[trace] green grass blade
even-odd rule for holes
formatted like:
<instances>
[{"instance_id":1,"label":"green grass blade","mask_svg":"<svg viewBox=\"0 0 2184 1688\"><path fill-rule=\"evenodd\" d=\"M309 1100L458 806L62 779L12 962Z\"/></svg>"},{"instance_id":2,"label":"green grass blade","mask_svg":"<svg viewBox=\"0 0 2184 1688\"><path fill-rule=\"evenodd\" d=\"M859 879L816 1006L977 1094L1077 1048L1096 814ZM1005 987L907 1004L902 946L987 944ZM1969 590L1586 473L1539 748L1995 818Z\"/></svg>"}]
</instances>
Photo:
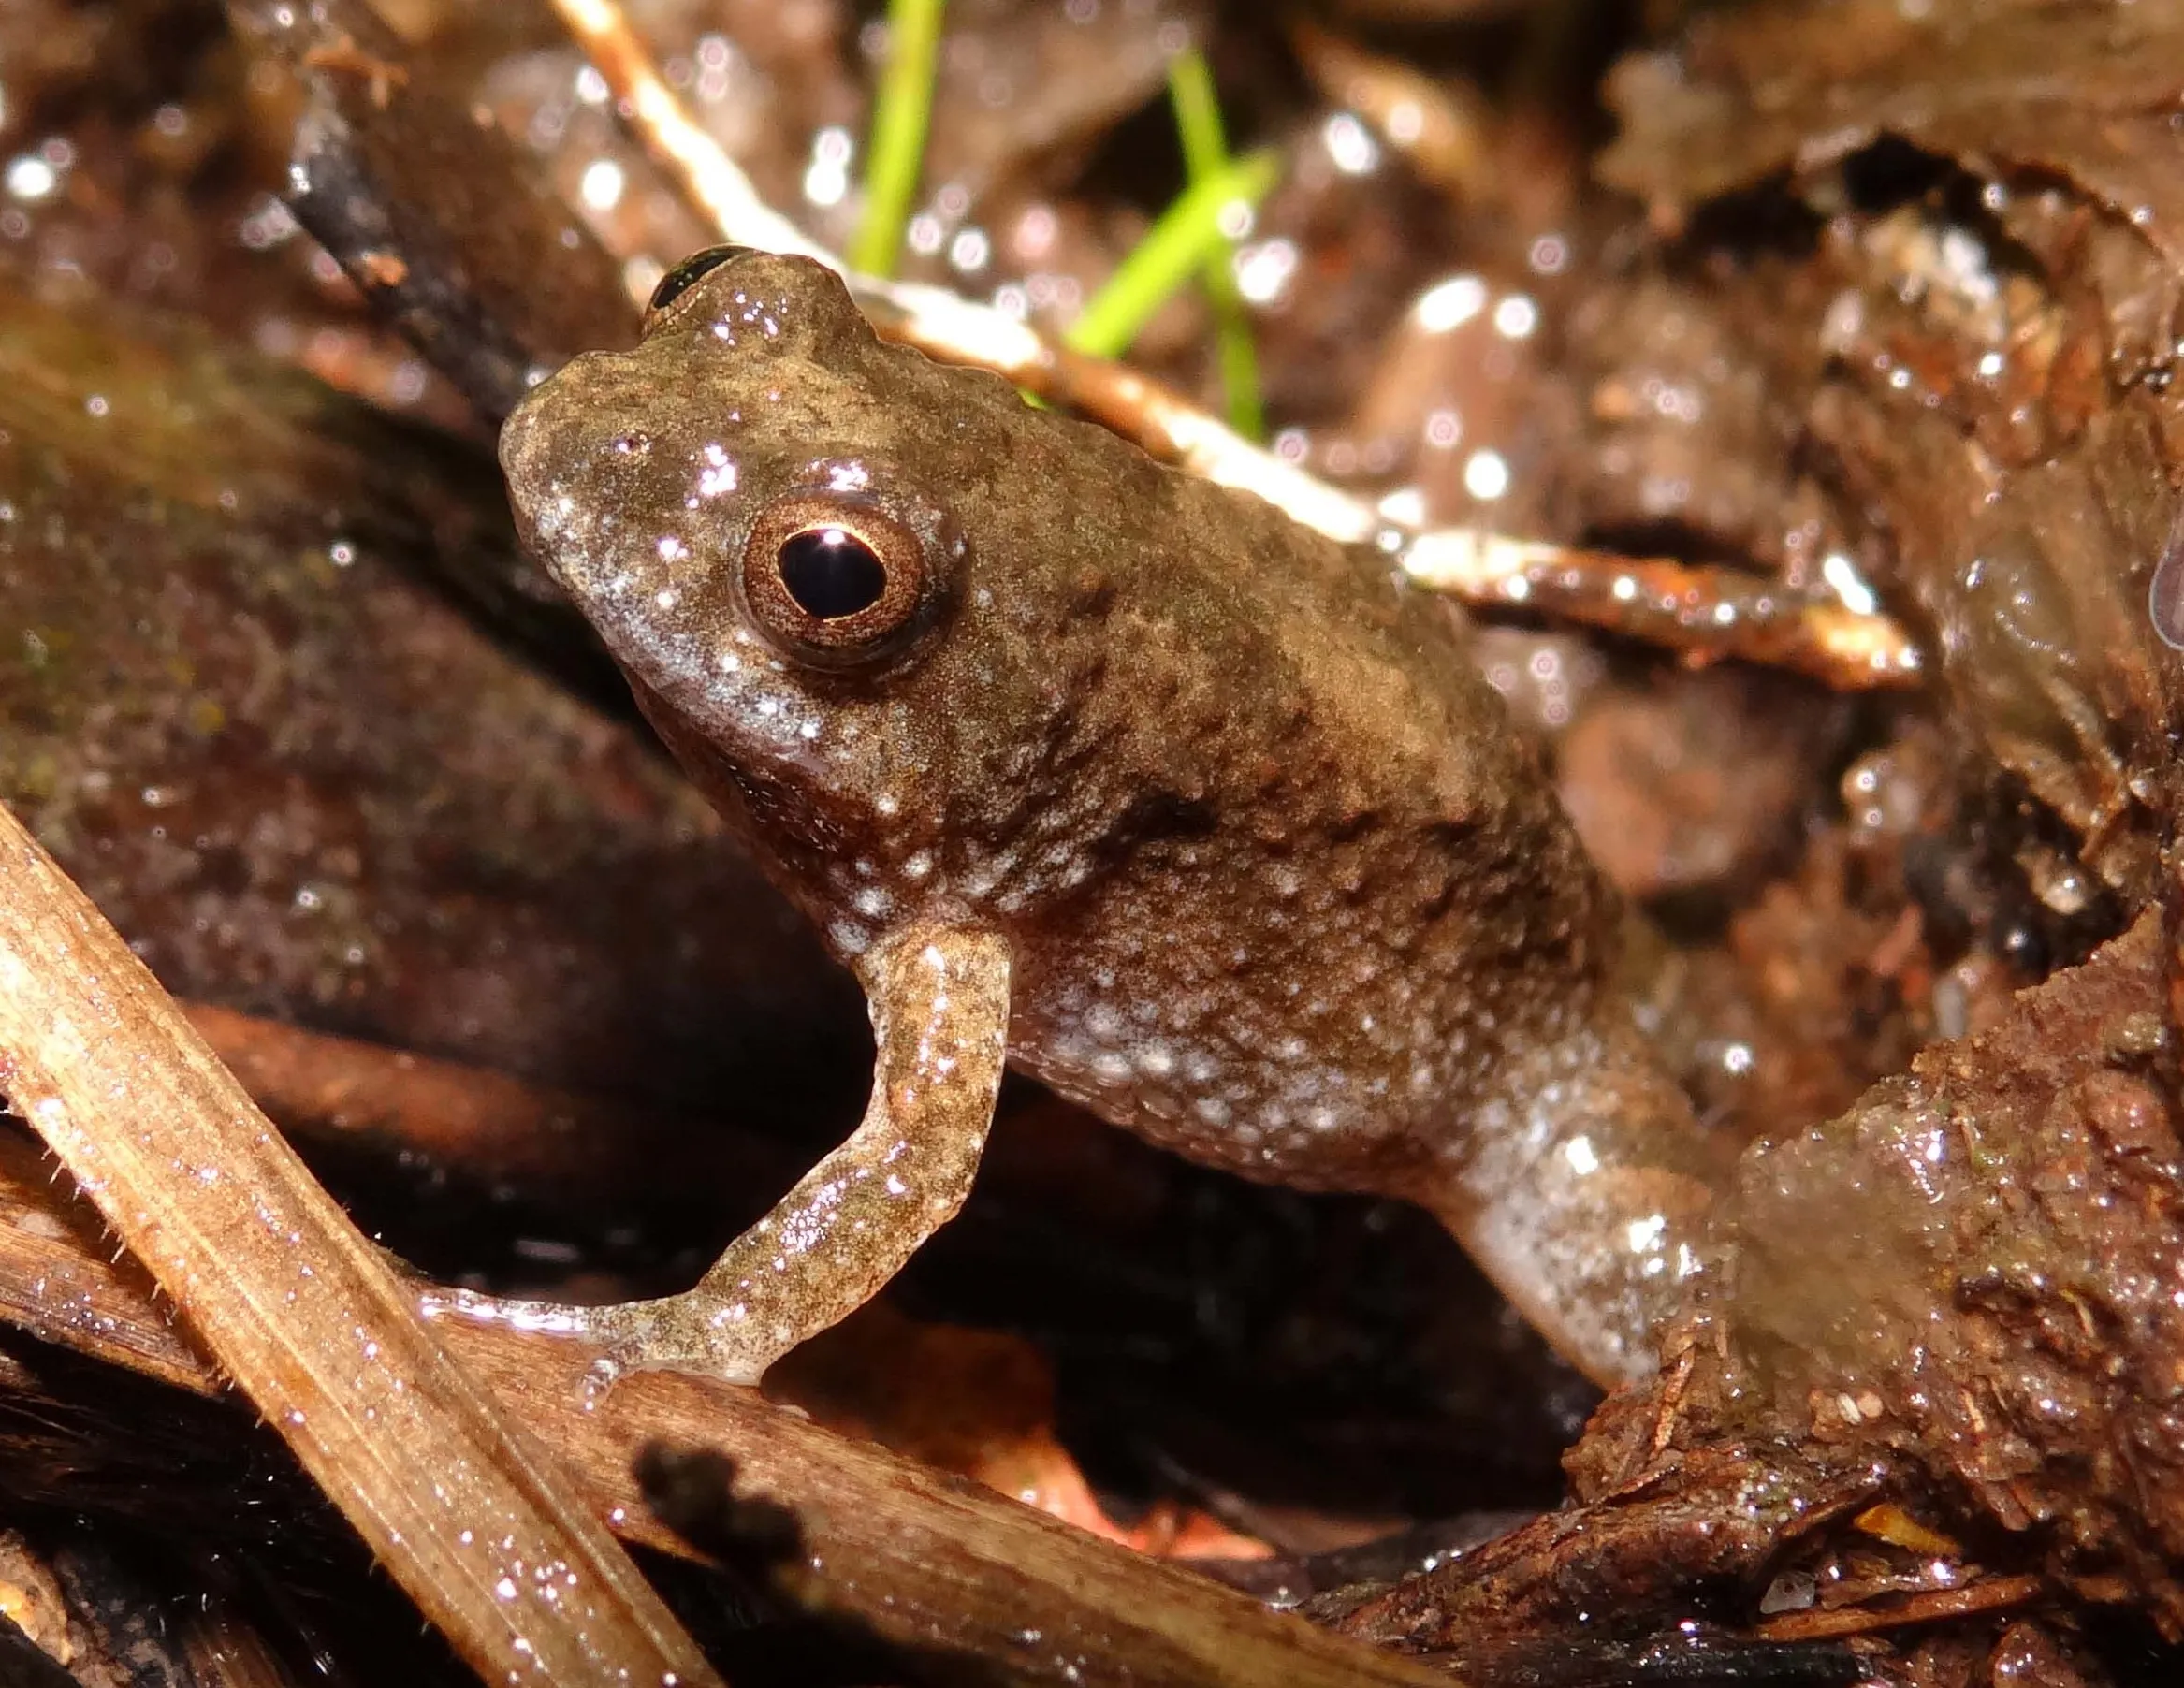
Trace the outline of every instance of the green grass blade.
<instances>
[{"instance_id":1,"label":"green grass blade","mask_svg":"<svg viewBox=\"0 0 2184 1688\"><path fill-rule=\"evenodd\" d=\"M1171 100L1188 181L1195 182L1216 172L1230 161L1212 71L1202 53L1193 47L1175 55L1169 64L1169 84Z\"/></svg>"},{"instance_id":2,"label":"green grass blade","mask_svg":"<svg viewBox=\"0 0 2184 1688\"><path fill-rule=\"evenodd\" d=\"M893 275L922 170L945 0L890 0L888 10L888 51L878 91L868 147L863 213L846 256L852 269L881 277Z\"/></svg>"},{"instance_id":3,"label":"green grass blade","mask_svg":"<svg viewBox=\"0 0 2184 1688\"><path fill-rule=\"evenodd\" d=\"M1219 226L1223 211L1237 200L1256 206L1278 181L1281 161L1274 152L1253 153L1187 188L1132 250L1062 337L1071 348L1098 357L1119 357L1149 319L1177 288L1203 270L1209 256L1228 251L1229 238Z\"/></svg>"},{"instance_id":4,"label":"green grass blade","mask_svg":"<svg viewBox=\"0 0 2184 1688\"><path fill-rule=\"evenodd\" d=\"M1252 327L1231 269L1232 243L1225 240L1205 261L1201 279L1214 314L1219 368L1230 426L1247 439L1263 439L1265 427ZM1230 163L1224 129L1211 68L1199 50L1189 49L1171 60L1169 79L1171 100L1188 182L1195 184L1212 178Z\"/></svg>"}]
</instances>

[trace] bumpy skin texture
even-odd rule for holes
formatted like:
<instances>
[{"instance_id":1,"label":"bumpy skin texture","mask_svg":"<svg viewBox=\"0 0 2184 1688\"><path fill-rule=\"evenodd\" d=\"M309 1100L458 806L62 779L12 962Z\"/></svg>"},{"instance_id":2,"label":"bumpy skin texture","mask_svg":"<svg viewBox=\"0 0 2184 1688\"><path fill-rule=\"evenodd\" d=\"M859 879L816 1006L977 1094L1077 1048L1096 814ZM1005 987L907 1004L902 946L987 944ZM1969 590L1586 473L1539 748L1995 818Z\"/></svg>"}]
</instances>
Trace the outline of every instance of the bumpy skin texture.
<instances>
[{"instance_id":1,"label":"bumpy skin texture","mask_svg":"<svg viewBox=\"0 0 2184 1688\"><path fill-rule=\"evenodd\" d=\"M632 354L581 357L533 395L507 425L502 456L526 539L596 624L658 727L850 964L913 918L1002 934L1013 962L1009 1059L1114 1123L1199 1161L1295 1186L1404 1194L1438 1209L1547 1331L1598 1376L1645 1369L1644 1327L1692 1264L1707 1159L1680 1095L1653 1072L1610 987L1615 907L1441 605L1406 588L1382 558L1306 532L1262 502L1163 468L1103 430L1027 408L1003 381L878 342L835 277L804 260L751 254L700 281ZM816 667L765 634L738 579L746 539L779 499L816 492L879 508L913 534L932 596L913 637L871 666Z\"/></svg>"}]
</instances>

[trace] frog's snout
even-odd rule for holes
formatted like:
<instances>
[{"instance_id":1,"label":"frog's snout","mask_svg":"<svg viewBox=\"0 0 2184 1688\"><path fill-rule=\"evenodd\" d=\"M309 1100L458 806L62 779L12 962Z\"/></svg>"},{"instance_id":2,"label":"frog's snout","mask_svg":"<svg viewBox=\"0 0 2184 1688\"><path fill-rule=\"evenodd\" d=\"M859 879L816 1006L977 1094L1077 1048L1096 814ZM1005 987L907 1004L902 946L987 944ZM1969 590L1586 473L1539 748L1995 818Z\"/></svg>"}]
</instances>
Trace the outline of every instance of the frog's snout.
<instances>
[{"instance_id":1,"label":"frog's snout","mask_svg":"<svg viewBox=\"0 0 2184 1688\"><path fill-rule=\"evenodd\" d=\"M601 371L586 367L602 355L587 355L534 388L505 420L499 438L499 458L519 536L526 548L567 588L582 595L582 575L616 524L599 518L626 503L651 447L649 439L634 429L609 425L615 410L597 402Z\"/></svg>"},{"instance_id":2,"label":"frog's snout","mask_svg":"<svg viewBox=\"0 0 2184 1688\"><path fill-rule=\"evenodd\" d=\"M552 377L533 389L503 421L498 442L498 457L512 500L519 514L543 481L550 476L550 461L560 460L562 455L553 449L553 383L559 377Z\"/></svg>"},{"instance_id":3,"label":"frog's snout","mask_svg":"<svg viewBox=\"0 0 2184 1688\"><path fill-rule=\"evenodd\" d=\"M551 463L559 456L553 449L554 427L538 403L536 391L504 420L498 443L499 457L518 535L525 548L544 565L558 575L556 546L543 531L540 518L561 495L556 492Z\"/></svg>"},{"instance_id":4,"label":"frog's snout","mask_svg":"<svg viewBox=\"0 0 2184 1688\"><path fill-rule=\"evenodd\" d=\"M539 447L543 431L537 401L543 387L533 389L503 421L497 443L498 458L513 505L520 517L529 489L535 484Z\"/></svg>"}]
</instances>

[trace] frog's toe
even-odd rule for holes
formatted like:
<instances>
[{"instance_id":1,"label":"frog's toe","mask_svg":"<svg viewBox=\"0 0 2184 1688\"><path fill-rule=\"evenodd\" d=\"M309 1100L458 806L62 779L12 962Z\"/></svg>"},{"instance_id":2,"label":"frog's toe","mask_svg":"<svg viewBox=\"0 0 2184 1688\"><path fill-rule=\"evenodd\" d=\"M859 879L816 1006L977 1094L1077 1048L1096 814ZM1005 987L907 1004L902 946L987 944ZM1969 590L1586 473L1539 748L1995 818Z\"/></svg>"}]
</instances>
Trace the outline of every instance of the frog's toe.
<instances>
[{"instance_id":1,"label":"frog's toe","mask_svg":"<svg viewBox=\"0 0 2184 1688\"><path fill-rule=\"evenodd\" d=\"M589 1332L599 1347L593 1381L609 1382L632 1371L668 1370L715 1377L734 1384L755 1385L768 1366L809 1332L789 1327L757 1328L744 1305L696 1289L659 1300L587 1309Z\"/></svg>"},{"instance_id":2,"label":"frog's toe","mask_svg":"<svg viewBox=\"0 0 2184 1688\"><path fill-rule=\"evenodd\" d=\"M752 1386L781 1354L852 1312L881 1288L924 1241L957 1211L970 1189L999 1084L1006 1045L1010 958L1005 939L988 929L934 923L910 925L866 957L879 1061L866 1115L850 1139L820 1161L768 1214L729 1246L693 1289L658 1300L589 1307L507 1300L459 1290L432 1289L423 1298L427 1317L455 1317L589 1342L600 1356L594 1384L637 1370L677 1370Z\"/></svg>"},{"instance_id":3,"label":"frog's toe","mask_svg":"<svg viewBox=\"0 0 2184 1688\"><path fill-rule=\"evenodd\" d=\"M633 1371L677 1370L746 1385L755 1384L768 1365L808 1332L789 1327L756 1328L741 1304L701 1288L657 1300L590 1306L506 1298L436 1287L424 1291L420 1308L428 1318L450 1317L578 1342L595 1351L590 1382L603 1388Z\"/></svg>"}]
</instances>

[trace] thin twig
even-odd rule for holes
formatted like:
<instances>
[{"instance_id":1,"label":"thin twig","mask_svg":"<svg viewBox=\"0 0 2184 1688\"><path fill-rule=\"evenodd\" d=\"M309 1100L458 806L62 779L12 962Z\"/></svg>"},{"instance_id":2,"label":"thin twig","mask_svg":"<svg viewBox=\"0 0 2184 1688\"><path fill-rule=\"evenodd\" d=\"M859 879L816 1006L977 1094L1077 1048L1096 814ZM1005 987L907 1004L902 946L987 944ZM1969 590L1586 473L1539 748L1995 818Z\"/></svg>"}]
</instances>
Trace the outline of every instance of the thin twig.
<instances>
[{"instance_id":1,"label":"thin twig","mask_svg":"<svg viewBox=\"0 0 2184 1688\"><path fill-rule=\"evenodd\" d=\"M1790 667L1846 690L1913 683L1923 673L1918 647L1894 619L1831 602L1770 593L1754 578L1720 569L1572 549L1465 528L1417 531L1241 436L1193 402L1123 366L1072 353L1016 318L939 287L858 276L761 199L746 175L693 120L613 0L553 0L572 36L623 104L632 128L727 242L808 255L841 272L880 331L940 359L988 368L1047 402L1091 415L1157 456L1220 484L1263 496L1292 518L1341 542L1374 544L1422 585L1498 608L1517 603L1666 645L1699 660L1734 656Z\"/></svg>"},{"instance_id":2,"label":"thin twig","mask_svg":"<svg viewBox=\"0 0 2184 1688\"><path fill-rule=\"evenodd\" d=\"M1980 1579L1961 1587L1923 1591L1880 1604L1783 1613L1762 1621L1753 1632L1763 1640L1806 1641L1858 1635L1912 1624L1940 1622L2023 1605L2040 1595L2046 1585L2041 1576L2025 1574Z\"/></svg>"},{"instance_id":3,"label":"thin twig","mask_svg":"<svg viewBox=\"0 0 2184 1688\"><path fill-rule=\"evenodd\" d=\"M413 1600L488 1681L718 1684L719 1679L568 1480L421 1324L413 1293L353 1226L184 1020L128 946L11 815L0 808L0 1090L52 1154Z\"/></svg>"},{"instance_id":4,"label":"thin twig","mask_svg":"<svg viewBox=\"0 0 2184 1688\"><path fill-rule=\"evenodd\" d=\"M289 1137L305 1143L340 1143L366 1149L386 1161L412 1158L486 1186L598 1203L677 1200L717 1207L724 1193L785 1187L809 1160L782 1144L718 1118L696 1119L540 1084L482 1067L438 1059L195 1002L181 1005L194 1028ZM679 1171L675 1190L662 1190L659 1168L672 1159Z\"/></svg>"}]
</instances>

